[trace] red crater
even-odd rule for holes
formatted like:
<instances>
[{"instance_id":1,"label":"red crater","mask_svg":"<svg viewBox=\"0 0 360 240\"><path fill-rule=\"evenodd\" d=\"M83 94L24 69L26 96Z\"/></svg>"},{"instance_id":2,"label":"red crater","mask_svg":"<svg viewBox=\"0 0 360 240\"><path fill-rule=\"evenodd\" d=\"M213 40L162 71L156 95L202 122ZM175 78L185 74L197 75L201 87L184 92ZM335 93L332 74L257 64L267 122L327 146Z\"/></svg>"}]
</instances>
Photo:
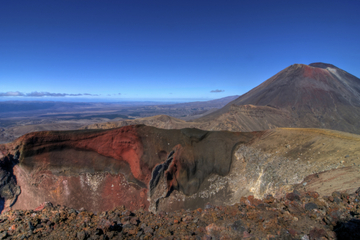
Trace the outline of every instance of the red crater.
<instances>
[{"instance_id":1,"label":"red crater","mask_svg":"<svg viewBox=\"0 0 360 240\"><path fill-rule=\"evenodd\" d=\"M42 132L30 133L20 138L15 142L2 147L4 153L14 156L19 152L20 158L13 168L13 172L17 184L21 189L21 193L11 208L18 209L34 209L42 203L47 202L95 211L101 211L108 210L120 205L124 205L130 209L148 208L147 193L147 186L150 180L152 165L144 161L143 157L144 153L143 144L138 132L138 126L128 126L122 128L105 131ZM158 158L154 162L162 161Z\"/></svg>"},{"instance_id":2,"label":"red crater","mask_svg":"<svg viewBox=\"0 0 360 240\"><path fill-rule=\"evenodd\" d=\"M127 162L130 166L131 171L135 178L146 183L150 180L146 178L146 173L142 173L140 159L143 154L143 148L135 128L132 126L127 126L122 128L109 131L104 134L88 139L77 141L72 144L73 147L86 150L94 151L104 156L110 157L118 160Z\"/></svg>"},{"instance_id":3,"label":"red crater","mask_svg":"<svg viewBox=\"0 0 360 240\"><path fill-rule=\"evenodd\" d=\"M34 209L46 202L63 205L77 209L83 208L95 212L110 210L118 206L123 205L132 210L141 208L149 209L148 191L153 169L158 165L165 162L168 154L175 150L174 159L167 170L168 192L171 188L180 191L187 195L197 192L203 180L211 174L226 175L230 168L233 148L240 140L247 142L254 135L225 132L210 132L193 129L171 130L166 130L137 125L108 130L90 130L59 132L39 132L27 134L10 144L0 146L2 153L0 172L1 177L6 180L3 187L11 190L6 192L1 189L0 194L7 193L0 196L4 199L5 204L3 208L10 207L14 209Z\"/></svg>"},{"instance_id":4,"label":"red crater","mask_svg":"<svg viewBox=\"0 0 360 240\"><path fill-rule=\"evenodd\" d=\"M330 77L330 73L325 69L314 67L312 67L308 65L302 65L303 67L303 77L305 77L319 80L323 80L327 78L328 77Z\"/></svg>"}]
</instances>

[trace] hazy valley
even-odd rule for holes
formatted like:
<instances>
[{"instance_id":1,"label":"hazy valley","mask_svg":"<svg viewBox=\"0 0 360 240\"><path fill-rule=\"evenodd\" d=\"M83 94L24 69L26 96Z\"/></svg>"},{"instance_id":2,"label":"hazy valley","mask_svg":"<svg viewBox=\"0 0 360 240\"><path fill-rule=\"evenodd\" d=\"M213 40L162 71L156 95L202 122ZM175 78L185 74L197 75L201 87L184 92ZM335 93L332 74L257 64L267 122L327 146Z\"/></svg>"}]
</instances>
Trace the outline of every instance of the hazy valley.
<instances>
[{"instance_id":1,"label":"hazy valley","mask_svg":"<svg viewBox=\"0 0 360 240\"><path fill-rule=\"evenodd\" d=\"M120 121L140 118L163 114L181 119L191 119L202 116L208 113L224 106L229 102L237 98L239 96L233 96L220 99L208 101L183 103L179 103L145 102L98 103L53 102L11 101L0 102L0 143L10 142L27 133L36 131L59 130L73 130L81 128L94 123L101 123L109 121Z\"/></svg>"}]
</instances>

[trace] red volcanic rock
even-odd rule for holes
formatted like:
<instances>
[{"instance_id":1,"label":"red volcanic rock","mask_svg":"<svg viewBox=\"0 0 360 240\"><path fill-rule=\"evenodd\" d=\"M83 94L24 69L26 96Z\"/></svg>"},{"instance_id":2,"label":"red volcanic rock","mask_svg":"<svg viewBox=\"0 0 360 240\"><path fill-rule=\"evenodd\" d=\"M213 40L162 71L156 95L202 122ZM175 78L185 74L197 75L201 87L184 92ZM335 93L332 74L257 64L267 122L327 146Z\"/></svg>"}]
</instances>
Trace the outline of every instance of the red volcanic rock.
<instances>
[{"instance_id":1,"label":"red volcanic rock","mask_svg":"<svg viewBox=\"0 0 360 240\"><path fill-rule=\"evenodd\" d=\"M148 208L146 185L150 179L151 167L145 166L141 159L143 155L143 146L135 127L131 126L109 131L83 131L78 133L74 132L45 132L28 134L17 141L21 147L21 156L18 164L14 166L13 172L16 177L17 183L21 187L22 191L12 208L18 208L33 209L42 202L48 201L77 208L83 208L96 211L100 211L113 208L119 205L126 205L129 209Z\"/></svg>"},{"instance_id":2,"label":"red volcanic rock","mask_svg":"<svg viewBox=\"0 0 360 240\"><path fill-rule=\"evenodd\" d=\"M309 191L304 193L306 194L305 195L309 197L311 197L315 199L319 197L319 194L317 192Z\"/></svg>"},{"instance_id":3,"label":"red volcanic rock","mask_svg":"<svg viewBox=\"0 0 360 240\"><path fill-rule=\"evenodd\" d=\"M45 202L41 204L41 205L34 209L34 211L40 211L44 209L46 207L52 207L52 204L49 202Z\"/></svg>"},{"instance_id":4,"label":"red volcanic rock","mask_svg":"<svg viewBox=\"0 0 360 240\"><path fill-rule=\"evenodd\" d=\"M153 166L143 160L143 144L137 131L138 127L130 126L124 128L107 131L52 132L33 133L23 136L10 146L17 145L17 150L10 156L14 156L16 152L20 153L19 163L14 166L12 171L16 179L17 185L21 187L21 194L17 197L16 202L11 204L13 208L33 209L43 202L48 201L77 208L83 208L95 211L100 211L110 209L120 205L126 205L129 209L148 208L147 195L147 185L150 179L151 171Z\"/></svg>"},{"instance_id":5,"label":"red volcanic rock","mask_svg":"<svg viewBox=\"0 0 360 240\"><path fill-rule=\"evenodd\" d=\"M286 195L286 199L291 200L289 201L300 200L300 196L297 194L293 192L291 193L287 193Z\"/></svg>"},{"instance_id":6,"label":"red volcanic rock","mask_svg":"<svg viewBox=\"0 0 360 240\"><path fill-rule=\"evenodd\" d=\"M254 135L223 132L209 132L193 129L171 130L164 130L143 126L128 126L120 128L107 130L90 130L59 132L40 132L27 134L10 144L0 146L3 157L1 163L1 168L5 189L12 189L1 195L5 200L4 208L23 209L40 209L39 205L45 202L50 202L79 209L85 209L97 212L111 209L123 205L132 210L143 208L148 209L150 203L148 191L151 179L157 174L152 173L156 165L162 169L159 176L166 176L168 189L164 193L169 192L173 189L178 190L186 194L192 194L197 192L203 180L213 173L225 175L229 172L234 146L240 141L248 141ZM174 153L166 168L163 168L167 156L170 152ZM198 161L206 158L208 162ZM195 171L197 167L203 171ZM159 183L153 181L155 186Z\"/></svg>"},{"instance_id":7,"label":"red volcanic rock","mask_svg":"<svg viewBox=\"0 0 360 240\"><path fill-rule=\"evenodd\" d=\"M167 170L166 170L164 174L166 179L168 180L167 183L167 188L169 192L172 189L178 189L178 183L177 178L178 180L180 176L179 175L180 173L179 168L181 168L180 162L181 158L181 156L183 153L183 148L180 146L182 145L178 145L174 147L174 154L173 159L170 164Z\"/></svg>"},{"instance_id":8,"label":"red volcanic rock","mask_svg":"<svg viewBox=\"0 0 360 240\"><path fill-rule=\"evenodd\" d=\"M130 126L131 127L124 127L120 129L116 129L115 131L107 132L107 134L102 135L89 139L78 141L72 145L76 148L94 151L104 156L111 157L115 159L124 161L128 163L130 167L131 171L135 178L146 182L150 179L145 179L147 174L142 172L140 158L143 154L142 144L141 143L138 135L134 127Z\"/></svg>"},{"instance_id":9,"label":"red volcanic rock","mask_svg":"<svg viewBox=\"0 0 360 240\"><path fill-rule=\"evenodd\" d=\"M248 196L248 200L252 206L258 206L258 205L263 203L263 201L254 197L255 196L252 195Z\"/></svg>"}]
</instances>

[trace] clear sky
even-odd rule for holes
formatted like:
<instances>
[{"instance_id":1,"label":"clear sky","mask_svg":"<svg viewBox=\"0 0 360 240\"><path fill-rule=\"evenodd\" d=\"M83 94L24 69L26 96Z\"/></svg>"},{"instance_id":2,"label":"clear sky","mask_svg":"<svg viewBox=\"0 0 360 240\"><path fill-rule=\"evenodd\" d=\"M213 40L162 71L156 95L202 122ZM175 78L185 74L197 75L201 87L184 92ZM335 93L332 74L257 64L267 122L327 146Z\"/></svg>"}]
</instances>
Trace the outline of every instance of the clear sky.
<instances>
[{"instance_id":1,"label":"clear sky","mask_svg":"<svg viewBox=\"0 0 360 240\"><path fill-rule=\"evenodd\" d=\"M258 1L166 0L162 1L154 0L108 0L104 1L80 0L43 1L33 0L2 0L0 7L0 100L20 100L38 98L55 98L60 100L65 98L134 99L211 99L234 95L241 95L291 64L300 63L324 62L333 64L360 78L360 0L322 1L282 1L270 0ZM7 95L18 95L11 98Z\"/></svg>"}]
</instances>

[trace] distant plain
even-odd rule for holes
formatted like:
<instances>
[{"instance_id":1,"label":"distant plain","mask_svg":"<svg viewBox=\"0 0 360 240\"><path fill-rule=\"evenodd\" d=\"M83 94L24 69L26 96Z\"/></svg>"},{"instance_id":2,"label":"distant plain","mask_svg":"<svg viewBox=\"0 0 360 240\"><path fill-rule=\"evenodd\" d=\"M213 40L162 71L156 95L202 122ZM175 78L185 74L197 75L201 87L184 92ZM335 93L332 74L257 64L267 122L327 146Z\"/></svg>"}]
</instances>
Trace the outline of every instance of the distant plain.
<instances>
[{"instance_id":1,"label":"distant plain","mask_svg":"<svg viewBox=\"0 0 360 240\"><path fill-rule=\"evenodd\" d=\"M109 103L110 102L66 102L44 101L6 101L0 102L0 143L10 142L27 133L36 131L59 130L75 130L91 124L103 122L128 120L153 116L158 115L166 115L184 120L189 120L203 116L224 106L229 102L237 98L239 96L232 96L214 100L182 103L145 101L136 101Z\"/></svg>"}]
</instances>

